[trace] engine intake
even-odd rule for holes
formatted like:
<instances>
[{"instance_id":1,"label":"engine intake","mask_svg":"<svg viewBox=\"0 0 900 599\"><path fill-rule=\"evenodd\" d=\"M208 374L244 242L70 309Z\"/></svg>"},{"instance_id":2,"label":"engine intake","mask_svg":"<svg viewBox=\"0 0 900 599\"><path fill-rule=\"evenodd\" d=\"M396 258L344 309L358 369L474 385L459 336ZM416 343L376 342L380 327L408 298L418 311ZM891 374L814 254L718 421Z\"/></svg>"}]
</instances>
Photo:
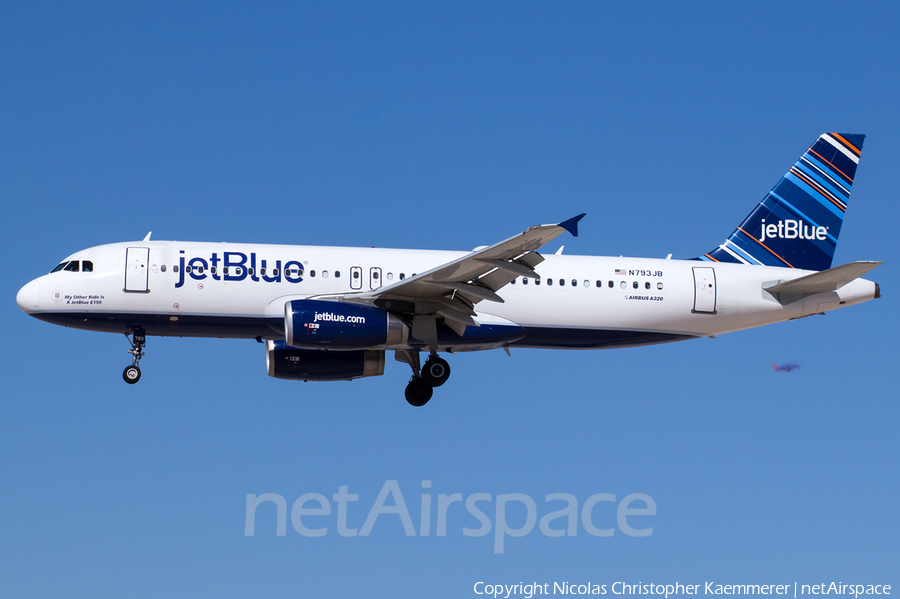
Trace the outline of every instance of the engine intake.
<instances>
[{"instance_id":1,"label":"engine intake","mask_svg":"<svg viewBox=\"0 0 900 599\"><path fill-rule=\"evenodd\" d=\"M383 350L337 351L302 349L292 347L279 340L267 340L266 345L266 361L268 374L274 378L309 381L331 381L346 380L374 376L381 376L384 372L385 354Z\"/></svg>"},{"instance_id":2,"label":"engine intake","mask_svg":"<svg viewBox=\"0 0 900 599\"><path fill-rule=\"evenodd\" d=\"M312 300L293 300L285 304L285 338L288 345L294 348L348 350L360 350L383 346L404 345L408 342L409 330L406 324L393 314L379 308L343 302Z\"/></svg>"}]
</instances>

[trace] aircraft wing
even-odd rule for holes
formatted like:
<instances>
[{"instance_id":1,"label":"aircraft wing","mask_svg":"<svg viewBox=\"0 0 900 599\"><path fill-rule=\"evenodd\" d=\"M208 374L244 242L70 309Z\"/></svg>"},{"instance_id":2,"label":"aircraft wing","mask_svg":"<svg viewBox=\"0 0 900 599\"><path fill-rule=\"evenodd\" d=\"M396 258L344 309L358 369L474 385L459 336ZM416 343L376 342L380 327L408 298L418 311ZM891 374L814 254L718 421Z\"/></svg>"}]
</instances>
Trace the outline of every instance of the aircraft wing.
<instances>
[{"instance_id":1,"label":"aircraft wing","mask_svg":"<svg viewBox=\"0 0 900 599\"><path fill-rule=\"evenodd\" d=\"M584 213L557 224L534 226L520 234L491 246L470 253L458 259L376 290L345 297L345 301L372 304L394 312L411 315L433 315L442 318L461 335L467 325L480 326L474 319L474 305L482 301L504 302L498 291L518 276L540 278L533 269L545 259L536 250L567 231L577 237L577 225Z\"/></svg>"}]
</instances>

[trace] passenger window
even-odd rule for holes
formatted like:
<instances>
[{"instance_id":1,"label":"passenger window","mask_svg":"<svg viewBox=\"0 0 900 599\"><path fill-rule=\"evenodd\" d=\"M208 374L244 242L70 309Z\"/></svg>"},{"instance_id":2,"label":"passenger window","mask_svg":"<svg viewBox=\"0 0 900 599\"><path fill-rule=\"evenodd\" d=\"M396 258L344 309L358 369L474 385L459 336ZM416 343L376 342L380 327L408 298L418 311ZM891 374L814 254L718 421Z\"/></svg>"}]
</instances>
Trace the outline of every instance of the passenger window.
<instances>
[{"instance_id":1,"label":"passenger window","mask_svg":"<svg viewBox=\"0 0 900 599\"><path fill-rule=\"evenodd\" d=\"M536 278L535 281L535 285L540 285L541 281L539 278Z\"/></svg>"},{"instance_id":2,"label":"passenger window","mask_svg":"<svg viewBox=\"0 0 900 599\"><path fill-rule=\"evenodd\" d=\"M547 280L547 284L548 286L552 286L553 282L553 280L552 278L548 278Z\"/></svg>"},{"instance_id":3,"label":"passenger window","mask_svg":"<svg viewBox=\"0 0 900 599\"><path fill-rule=\"evenodd\" d=\"M242 272L241 267L235 267L235 275L241 275Z\"/></svg>"},{"instance_id":4,"label":"passenger window","mask_svg":"<svg viewBox=\"0 0 900 599\"><path fill-rule=\"evenodd\" d=\"M178 273L179 271L179 267L178 265L174 265L173 268L173 272ZM214 270L213 268L213 272L215 272Z\"/></svg>"},{"instance_id":5,"label":"passenger window","mask_svg":"<svg viewBox=\"0 0 900 599\"><path fill-rule=\"evenodd\" d=\"M565 280L563 279L559 279L559 285L562 286L560 287L565 286Z\"/></svg>"},{"instance_id":6,"label":"passenger window","mask_svg":"<svg viewBox=\"0 0 900 599\"><path fill-rule=\"evenodd\" d=\"M63 270L68 263L67 262L63 262L56 266L51 272L51 274L59 271Z\"/></svg>"},{"instance_id":7,"label":"passenger window","mask_svg":"<svg viewBox=\"0 0 900 599\"><path fill-rule=\"evenodd\" d=\"M511 282L511 284L515 284L517 279L513 279Z\"/></svg>"},{"instance_id":8,"label":"passenger window","mask_svg":"<svg viewBox=\"0 0 900 599\"><path fill-rule=\"evenodd\" d=\"M327 270L323 270L322 273L322 277L324 278L328 278L329 274Z\"/></svg>"},{"instance_id":9,"label":"passenger window","mask_svg":"<svg viewBox=\"0 0 900 599\"><path fill-rule=\"evenodd\" d=\"M638 289L639 287L639 285L637 281L634 281L633 283L633 287L634 289Z\"/></svg>"},{"instance_id":10,"label":"passenger window","mask_svg":"<svg viewBox=\"0 0 900 599\"><path fill-rule=\"evenodd\" d=\"M189 274L192 273L192 266L188 265L186 266L185 267L185 272Z\"/></svg>"},{"instance_id":11,"label":"passenger window","mask_svg":"<svg viewBox=\"0 0 900 599\"><path fill-rule=\"evenodd\" d=\"M195 268L198 270L196 271L200 274L203 274L204 270L203 266L199 266Z\"/></svg>"},{"instance_id":12,"label":"passenger window","mask_svg":"<svg viewBox=\"0 0 900 599\"><path fill-rule=\"evenodd\" d=\"M227 267L223 267L223 273L224 275L228 275L229 273L229 267L225 266Z\"/></svg>"},{"instance_id":13,"label":"passenger window","mask_svg":"<svg viewBox=\"0 0 900 599\"><path fill-rule=\"evenodd\" d=\"M657 284L657 288L658 290L662 290L663 288L663 284L662 282L658 282Z\"/></svg>"},{"instance_id":14,"label":"passenger window","mask_svg":"<svg viewBox=\"0 0 900 599\"><path fill-rule=\"evenodd\" d=\"M651 289L651 284L650 282L646 282L645 285L645 289Z\"/></svg>"},{"instance_id":15,"label":"passenger window","mask_svg":"<svg viewBox=\"0 0 900 599\"><path fill-rule=\"evenodd\" d=\"M272 276L274 277L278 277L279 275L279 269L276 268L272 270Z\"/></svg>"},{"instance_id":16,"label":"passenger window","mask_svg":"<svg viewBox=\"0 0 900 599\"><path fill-rule=\"evenodd\" d=\"M211 266L210 269L212 275L216 275L217 273L217 267L215 266Z\"/></svg>"},{"instance_id":17,"label":"passenger window","mask_svg":"<svg viewBox=\"0 0 900 599\"><path fill-rule=\"evenodd\" d=\"M583 286L586 288L588 288L590 286L590 282L588 280L584 280L583 282Z\"/></svg>"},{"instance_id":18,"label":"passenger window","mask_svg":"<svg viewBox=\"0 0 900 599\"><path fill-rule=\"evenodd\" d=\"M390 272L386 274L387 280L392 280L393 278L393 273Z\"/></svg>"},{"instance_id":19,"label":"passenger window","mask_svg":"<svg viewBox=\"0 0 900 599\"><path fill-rule=\"evenodd\" d=\"M265 276L266 274L266 269L264 268L260 268L260 274L261 276Z\"/></svg>"},{"instance_id":20,"label":"passenger window","mask_svg":"<svg viewBox=\"0 0 900 599\"><path fill-rule=\"evenodd\" d=\"M76 260L72 260L74 261L69 262L64 269L64 271L77 272L79 272L79 262Z\"/></svg>"},{"instance_id":21,"label":"passenger window","mask_svg":"<svg viewBox=\"0 0 900 599\"><path fill-rule=\"evenodd\" d=\"M523 278L523 285L527 285L528 283L528 278Z\"/></svg>"},{"instance_id":22,"label":"passenger window","mask_svg":"<svg viewBox=\"0 0 900 599\"><path fill-rule=\"evenodd\" d=\"M84 260L86 261L82 261L82 272L92 272L93 270L93 263L90 261Z\"/></svg>"},{"instance_id":23,"label":"passenger window","mask_svg":"<svg viewBox=\"0 0 900 599\"><path fill-rule=\"evenodd\" d=\"M405 275L406 274L402 273L401 272L399 276L400 280L404 280L405 279Z\"/></svg>"},{"instance_id":24,"label":"passenger window","mask_svg":"<svg viewBox=\"0 0 900 599\"><path fill-rule=\"evenodd\" d=\"M316 275L316 271L315 270L311 270L310 272L310 276L313 277L317 276Z\"/></svg>"},{"instance_id":25,"label":"passenger window","mask_svg":"<svg viewBox=\"0 0 900 599\"><path fill-rule=\"evenodd\" d=\"M614 286L614 283L611 279L608 283L608 287L611 288L615 287Z\"/></svg>"},{"instance_id":26,"label":"passenger window","mask_svg":"<svg viewBox=\"0 0 900 599\"><path fill-rule=\"evenodd\" d=\"M249 269L248 267L248 273L250 276L254 276L254 268L250 267Z\"/></svg>"},{"instance_id":27,"label":"passenger window","mask_svg":"<svg viewBox=\"0 0 900 599\"><path fill-rule=\"evenodd\" d=\"M336 279L337 278L340 278L340 271L335 271L334 275Z\"/></svg>"},{"instance_id":28,"label":"passenger window","mask_svg":"<svg viewBox=\"0 0 900 599\"><path fill-rule=\"evenodd\" d=\"M577 280L573 279L571 280L571 284L573 287L577 287Z\"/></svg>"},{"instance_id":29,"label":"passenger window","mask_svg":"<svg viewBox=\"0 0 900 599\"><path fill-rule=\"evenodd\" d=\"M372 276L374 280L378 280L379 279L379 275L378 271L374 271L372 274ZM328 275L324 275L322 276L326 276Z\"/></svg>"},{"instance_id":30,"label":"passenger window","mask_svg":"<svg viewBox=\"0 0 900 599\"><path fill-rule=\"evenodd\" d=\"M165 264L164 264L160 266L161 272L166 272L167 268Z\"/></svg>"},{"instance_id":31,"label":"passenger window","mask_svg":"<svg viewBox=\"0 0 900 599\"><path fill-rule=\"evenodd\" d=\"M360 272L356 271L355 270L352 274L352 277L356 280L358 280L360 277Z\"/></svg>"},{"instance_id":32,"label":"passenger window","mask_svg":"<svg viewBox=\"0 0 900 599\"><path fill-rule=\"evenodd\" d=\"M625 281L621 281L620 283L620 287L623 289L625 289L627 288L627 284Z\"/></svg>"},{"instance_id":33,"label":"passenger window","mask_svg":"<svg viewBox=\"0 0 900 599\"><path fill-rule=\"evenodd\" d=\"M596 282L596 287L598 288L602 288L602 281L598 280Z\"/></svg>"}]
</instances>

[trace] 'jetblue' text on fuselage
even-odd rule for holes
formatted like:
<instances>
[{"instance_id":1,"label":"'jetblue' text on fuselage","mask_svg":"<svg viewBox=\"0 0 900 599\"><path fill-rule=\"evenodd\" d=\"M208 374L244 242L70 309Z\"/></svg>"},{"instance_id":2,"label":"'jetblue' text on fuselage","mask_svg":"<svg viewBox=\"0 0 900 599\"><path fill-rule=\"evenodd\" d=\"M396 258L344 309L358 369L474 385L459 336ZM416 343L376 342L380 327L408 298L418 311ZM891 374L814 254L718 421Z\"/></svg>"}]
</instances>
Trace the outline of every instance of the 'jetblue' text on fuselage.
<instances>
[{"instance_id":1,"label":"'jetblue' text on fuselage","mask_svg":"<svg viewBox=\"0 0 900 599\"><path fill-rule=\"evenodd\" d=\"M282 268L282 260L275 260L273 264L265 259L259 259L254 251L248 255L240 252L224 251L220 259L218 252L213 252L209 258L201 257L186 258L182 249L179 258L178 282L174 286L178 289L184 285L186 274L194 280L201 281L209 277L217 281L241 281L247 279L257 282L277 283L283 280L292 283L298 283L303 280L304 266L300 260L285 261Z\"/></svg>"}]
</instances>

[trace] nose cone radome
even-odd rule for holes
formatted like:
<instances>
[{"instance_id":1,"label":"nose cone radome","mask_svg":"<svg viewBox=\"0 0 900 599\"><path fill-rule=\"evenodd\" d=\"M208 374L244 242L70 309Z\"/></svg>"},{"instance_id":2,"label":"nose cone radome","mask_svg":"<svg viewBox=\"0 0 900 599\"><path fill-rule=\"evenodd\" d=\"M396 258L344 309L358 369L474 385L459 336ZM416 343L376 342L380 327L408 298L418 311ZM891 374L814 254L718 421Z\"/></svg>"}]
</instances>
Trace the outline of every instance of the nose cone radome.
<instances>
[{"instance_id":1,"label":"nose cone radome","mask_svg":"<svg viewBox=\"0 0 900 599\"><path fill-rule=\"evenodd\" d=\"M27 313L32 313L39 310L40 282L37 280L33 280L21 288L18 293L16 299L17 303L22 310Z\"/></svg>"}]
</instances>

